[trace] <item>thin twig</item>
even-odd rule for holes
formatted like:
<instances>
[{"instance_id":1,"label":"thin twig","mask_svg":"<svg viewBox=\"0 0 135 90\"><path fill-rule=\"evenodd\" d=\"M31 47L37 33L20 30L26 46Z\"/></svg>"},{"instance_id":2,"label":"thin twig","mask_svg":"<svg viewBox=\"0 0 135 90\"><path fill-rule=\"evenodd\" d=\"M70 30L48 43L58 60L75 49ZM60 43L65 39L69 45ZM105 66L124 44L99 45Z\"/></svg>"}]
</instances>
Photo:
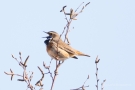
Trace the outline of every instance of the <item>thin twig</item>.
<instances>
[{"instance_id":1,"label":"thin twig","mask_svg":"<svg viewBox=\"0 0 135 90\"><path fill-rule=\"evenodd\" d=\"M42 82L44 78L45 75L42 69L38 66L38 68L40 71L42 75L41 79L38 81L37 82L35 85L37 86L41 86L42 87L43 86Z\"/></svg>"},{"instance_id":2,"label":"thin twig","mask_svg":"<svg viewBox=\"0 0 135 90\"><path fill-rule=\"evenodd\" d=\"M19 81L25 81L27 84L27 88L31 88L29 89L34 90L33 84L32 86L31 83L33 72L29 78L28 79L28 75L26 71L26 66L27 68L26 62L28 61L29 57L29 55L24 62L23 62L21 54L21 52L19 52L19 59L21 60L18 60L18 59L13 56L15 55L12 55L12 58L16 60L18 62L19 66L21 66L23 69L23 75L18 74L14 74L12 70L10 68L10 73L4 72L5 74L10 75L11 75L11 81L13 78L13 76L18 76L22 78L23 79L16 79Z\"/></svg>"},{"instance_id":3,"label":"thin twig","mask_svg":"<svg viewBox=\"0 0 135 90\"><path fill-rule=\"evenodd\" d=\"M100 59L98 59L98 55L95 61L96 67L96 74L95 72L96 76L97 82L96 88L97 86L97 90L98 90L98 81L99 83L98 74L98 69L97 65Z\"/></svg>"},{"instance_id":4,"label":"thin twig","mask_svg":"<svg viewBox=\"0 0 135 90\"><path fill-rule=\"evenodd\" d=\"M76 13L77 11L84 2L82 2L75 11Z\"/></svg>"},{"instance_id":5,"label":"thin twig","mask_svg":"<svg viewBox=\"0 0 135 90\"><path fill-rule=\"evenodd\" d=\"M47 74L49 73L51 78L52 78L52 82L53 80L53 76L50 70L50 64L49 66L45 66L47 65L43 62L43 66L46 67L44 68L48 70L48 73L44 73ZM50 63L51 65L51 60L52 61L51 59Z\"/></svg>"},{"instance_id":6,"label":"thin twig","mask_svg":"<svg viewBox=\"0 0 135 90\"><path fill-rule=\"evenodd\" d=\"M105 89L104 88L104 84L106 80L107 79L103 80L103 82L101 84L101 90Z\"/></svg>"},{"instance_id":7,"label":"thin twig","mask_svg":"<svg viewBox=\"0 0 135 90\"><path fill-rule=\"evenodd\" d=\"M74 89L69 89L72 90L85 90L86 87L89 87L89 84L88 86L84 86L88 79L89 79L89 74L87 78L81 87Z\"/></svg>"},{"instance_id":8,"label":"thin twig","mask_svg":"<svg viewBox=\"0 0 135 90\"><path fill-rule=\"evenodd\" d=\"M49 90L52 90L54 85L54 83L58 74L58 69L62 63L59 62L61 61L59 61L58 65L56 60L56 62L56 68L54 74L55 72L54 77L52 82L51 89Z\"/></svg>"}]
</instances>

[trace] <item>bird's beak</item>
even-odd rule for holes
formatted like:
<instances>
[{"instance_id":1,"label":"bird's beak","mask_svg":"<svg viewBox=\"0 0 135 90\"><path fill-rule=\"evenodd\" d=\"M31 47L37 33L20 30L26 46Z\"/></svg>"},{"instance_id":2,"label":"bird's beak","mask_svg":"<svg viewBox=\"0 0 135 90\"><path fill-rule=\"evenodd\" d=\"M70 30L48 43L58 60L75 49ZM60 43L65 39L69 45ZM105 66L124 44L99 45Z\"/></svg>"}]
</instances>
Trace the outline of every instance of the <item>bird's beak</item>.
<instances>
[{"instance_id":1,"label":"bird's beak","mask_svg":"<svg viewBox=\"0 0 135 90\"><path fill-rule=\"evenodd\" d=\"M47 38L48 39L53 37L49 36L46 36L48 37L41 37L43 38Z\"/></svg>"},{"instance_id":2,"label":"bird's beak","mask_svg":"<svg viewBox=\"0 0 135 90\"><path fill-rule=\"evenodd\" d=\"M42 31L47 34L49 33L44 31Z\"/></svg>"}]
</instances>

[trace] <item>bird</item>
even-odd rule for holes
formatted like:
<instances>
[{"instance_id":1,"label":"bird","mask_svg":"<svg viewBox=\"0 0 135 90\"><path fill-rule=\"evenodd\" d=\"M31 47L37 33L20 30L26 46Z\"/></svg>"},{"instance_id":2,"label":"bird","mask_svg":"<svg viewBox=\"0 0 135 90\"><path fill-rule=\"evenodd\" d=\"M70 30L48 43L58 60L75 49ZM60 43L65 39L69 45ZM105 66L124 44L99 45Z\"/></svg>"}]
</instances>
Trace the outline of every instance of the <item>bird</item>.
<instances>
[{"instance_id":1,"label":"bird","mask_svg":"<svg viewBox=\"0 0 135 90\"><path fill-rule=\"evenodd\" d=\"M67 44L63 41L62 40L60 37L60 36L57 32L53 31L48 31L50 32L44 32L46 33L50 36L44 37L42 38L47 38L44 42L46 45L46 49L48 53L50 56L51 57L55 59L56 60L62 60L63 61L69 58L72 58L79 59L75 56L85 56L90 57L90 56L79 51L73 48L69 45Z\"/></svg>"},{"instance_id":2,"label":"bird","mask_svg":"<svg viewBox=\"0 0 135 90\"><path fill-rule=\"evenodd\" d=\"M69 58L70 58L70 54L64 50L58 47L56 42L52 41L51 41L50 37L48 40L47 38L44 42L46 45L46 50L50 57L56 60L64 61L65 60ZM72 58L79 59L75 56L72 56Z\"/></svg>"}]
</instances>

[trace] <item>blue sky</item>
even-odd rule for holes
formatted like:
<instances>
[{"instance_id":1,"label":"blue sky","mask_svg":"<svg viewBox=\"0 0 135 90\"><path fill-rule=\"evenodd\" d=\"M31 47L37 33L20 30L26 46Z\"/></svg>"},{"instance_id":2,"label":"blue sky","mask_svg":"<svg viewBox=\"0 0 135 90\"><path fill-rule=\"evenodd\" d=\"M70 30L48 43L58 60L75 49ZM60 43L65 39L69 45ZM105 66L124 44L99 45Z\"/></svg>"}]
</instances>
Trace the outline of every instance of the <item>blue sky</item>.
<instances>
[{"instance_id":1,"label":"blue sky","mask_svg":"<svg viewBox=\"0 0 135 90\"><path fill-rule=\"evenodd\" d=\"M77 88L81 86L89 74L90 78L85 84L90 86L85 90L96 90L96 80L95 71L96 73L95 65L95 61L97 54L101 60L98 65L99 69L99 88L102 81L105 79L107 80L104 86L104 90L131 90L135 89L135 85L134 78L135 74L134 71L135 65L134 67L135 39L135 9L134 0L95 0L90 1L86 0L83 1L79 0L75 1L67 0L68 1L60 0L55 1L51 0L47 1L43 0L11 0L0 0L0 28L1 32L0 37L1 45L0 49L1 61L0 70L1 78L0 76L1 84L0 90L10 90L8 89L17 90L25 90L27 85L23 82L17 82L18 77L14 77L12 82L10 80L10 76L5 75L3 71L9 71L10 67L15 73L22 74L22 69L17 63L13 58L12 60L11 54L12 54L19 59L19 51L23 52L22 53L22 58L25 59L29 55L30 57L28 63L27 71L33 71L34 73L32 84L34 84L41 78L41 74L37 67L39 66L46 72L42 65L43 61L48 65L51 59L46 52L46 48L44 44L44 39L40 37L48 36L42 31L55 31L61 34L66 23L63 13L59 12L64 5L67 5L66 11L69 12L71 8L76 9L80 3L85 2L91 2L78 17L76 21L73 21L68 36L72 47L85 53L90 55L92 57L82 57L80 56L78 60L72 58L65 61L63 65L59 69L59 75L58 75L55 83L54 90L67 90ZM45 90L50 90L51 79L49 75L45 75L44 82L43 80ZM55 65L55 61L52 62L51 71L53 72ZM74 27L74 29L71 28Z\"/></svg>"}]
</instances>

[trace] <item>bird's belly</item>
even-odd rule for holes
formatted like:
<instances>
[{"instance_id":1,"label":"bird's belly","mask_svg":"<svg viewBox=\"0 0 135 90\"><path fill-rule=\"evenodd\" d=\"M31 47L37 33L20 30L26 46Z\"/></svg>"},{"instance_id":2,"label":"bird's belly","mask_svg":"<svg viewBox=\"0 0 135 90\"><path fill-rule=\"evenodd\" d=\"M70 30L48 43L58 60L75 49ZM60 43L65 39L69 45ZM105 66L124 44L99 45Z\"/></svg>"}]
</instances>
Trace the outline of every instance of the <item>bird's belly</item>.
<instances>
[{"instance_id":1,"label":"bird's belly","mask_svg":"<svg viewBox=\"0 0 135 90\"><path fill-rule=\"evenodd\" d=\"M60 60L63 61L69 58L69 54L63 50L59 49L58 50L51 48L53 49L47 50L47 51L50 57L51 57L56 60Z\"/></svg>"}]
</instances>

